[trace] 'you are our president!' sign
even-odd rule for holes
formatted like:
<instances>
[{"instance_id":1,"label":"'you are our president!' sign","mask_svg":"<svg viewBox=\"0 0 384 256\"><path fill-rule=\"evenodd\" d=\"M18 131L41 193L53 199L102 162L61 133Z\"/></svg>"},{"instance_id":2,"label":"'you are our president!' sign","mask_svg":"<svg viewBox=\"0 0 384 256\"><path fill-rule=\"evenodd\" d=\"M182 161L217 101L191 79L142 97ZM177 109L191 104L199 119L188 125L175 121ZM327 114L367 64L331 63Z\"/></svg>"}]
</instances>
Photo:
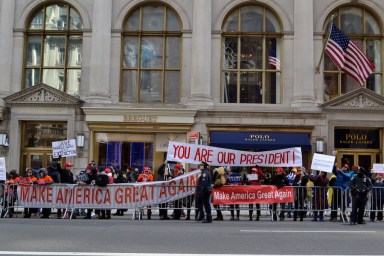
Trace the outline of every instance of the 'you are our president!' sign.
<instances>
[{"instance_id":1,"label":"'you are our president!' sign","mask_svg":"<svg viewBox=\"0 0 384 256\"><path fill-rule=\"evenodd\" d=\"M71 156L75 156L77 155L76 146L76 140L74 139L70 139L72 140L68 140L58 141L52 142L53 159L54 158L67 157Z\"/></svg>"}]
</instances>

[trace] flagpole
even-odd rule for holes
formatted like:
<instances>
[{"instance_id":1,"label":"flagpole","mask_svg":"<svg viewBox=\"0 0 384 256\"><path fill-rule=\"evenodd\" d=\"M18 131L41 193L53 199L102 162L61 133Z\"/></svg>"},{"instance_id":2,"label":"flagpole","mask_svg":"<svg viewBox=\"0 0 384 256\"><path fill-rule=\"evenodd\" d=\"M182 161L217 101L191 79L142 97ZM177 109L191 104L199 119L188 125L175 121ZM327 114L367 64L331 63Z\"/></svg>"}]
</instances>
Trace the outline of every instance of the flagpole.
<instances>
[{"instance_id":1,"label":"flagpole","mask_svg":"<svg viewBox=\"0 0 384 256\"><path fill-rule=\"evenodd\" d=\"M319 74L320 72L320 67L323 57L326 47L328 43L331 32L332 27L333 23L334 15L332 15L331 18L331 20L329 24L328 33L326 41L323 47L323 48L320 58L318 65L316 68L316 73Z\"/></svg>"}]
</instances>

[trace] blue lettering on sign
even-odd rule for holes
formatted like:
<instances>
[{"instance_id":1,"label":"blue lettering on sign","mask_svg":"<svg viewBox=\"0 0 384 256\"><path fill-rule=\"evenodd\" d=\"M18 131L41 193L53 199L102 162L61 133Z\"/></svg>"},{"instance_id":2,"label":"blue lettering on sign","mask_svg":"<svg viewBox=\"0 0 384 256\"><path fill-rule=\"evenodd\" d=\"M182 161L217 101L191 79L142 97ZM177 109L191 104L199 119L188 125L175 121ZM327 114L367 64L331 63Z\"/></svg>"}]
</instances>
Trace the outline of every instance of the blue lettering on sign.
<instances>
[{"instance_id":1,"label":"blue lettering on sign","mask_svg":"<svg viewBox=\"0 0 384 256\"><path fill-rule=\"evenodd\" d=\"M243 182L242 177L242 175L237 173L233 173L229 175L228 178L229 184L239 184Z\"/></svg>"}]
</instances>

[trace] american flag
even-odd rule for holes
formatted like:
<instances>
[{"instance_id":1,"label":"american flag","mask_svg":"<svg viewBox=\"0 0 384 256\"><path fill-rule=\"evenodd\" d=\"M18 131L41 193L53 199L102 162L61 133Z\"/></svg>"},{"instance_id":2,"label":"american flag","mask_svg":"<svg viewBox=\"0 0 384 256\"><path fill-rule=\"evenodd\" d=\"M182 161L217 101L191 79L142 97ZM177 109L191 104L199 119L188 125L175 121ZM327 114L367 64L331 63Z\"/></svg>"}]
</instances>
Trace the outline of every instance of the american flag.
<instances>
[{"instance_id":1,"label":"american flag","mask_svg":"<svg viewBox=\"0 0 384 256\"><path fill-rule=\"evenodd\" d=\"M280 59L276 57L276 52L273 50L271 48L269 52L268 63L276 69L280 70Z\"/></svg>"},{"instance_id":2,"label":"american flag","mask_svg":"<svg viewBox=\"0 0 384 256\"><path fill-rule=\"evenodd\" d=\"M363 86L367 78L371 75L375 68L375 67L362 51L340 30L338 29L336 25L332 24L331 32L329 38L325 51L339 69L352 77L357 81Z\"/></svg>"}]
</instances>

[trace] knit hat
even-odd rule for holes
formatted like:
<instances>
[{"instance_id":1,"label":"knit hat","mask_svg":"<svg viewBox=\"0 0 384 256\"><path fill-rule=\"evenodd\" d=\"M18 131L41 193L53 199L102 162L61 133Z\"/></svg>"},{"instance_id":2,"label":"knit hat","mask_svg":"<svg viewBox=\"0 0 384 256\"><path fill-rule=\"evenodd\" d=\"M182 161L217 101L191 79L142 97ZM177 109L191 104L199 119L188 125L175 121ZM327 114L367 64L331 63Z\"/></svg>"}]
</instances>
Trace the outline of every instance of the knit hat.
<instances>
[{"instance_id":1,"label":"knit hat","mask_svg":"<svg viewBox=\"0 0 384 256\"><path fill-rule=\"evenodd\" d=\"M175 169L181 170L182 169L182 165L180 164L175 164L174 166L174 170Z\"/></svg>"}]
</instances>

